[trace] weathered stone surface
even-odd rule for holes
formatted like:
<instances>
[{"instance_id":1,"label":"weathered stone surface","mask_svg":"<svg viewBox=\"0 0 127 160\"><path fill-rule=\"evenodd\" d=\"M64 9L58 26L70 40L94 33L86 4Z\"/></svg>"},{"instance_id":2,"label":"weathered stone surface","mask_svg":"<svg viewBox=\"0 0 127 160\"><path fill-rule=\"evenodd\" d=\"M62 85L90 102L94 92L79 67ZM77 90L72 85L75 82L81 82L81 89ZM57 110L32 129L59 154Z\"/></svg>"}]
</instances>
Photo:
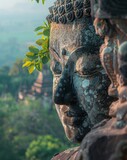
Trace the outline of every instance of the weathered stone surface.
<instances>
[{"instance_id":1,"label":"weathered stone surface","mask_svg":"<svg viewBox=\"0 0 127 160\"><path fill-rule=\"evenodd\" d=\"M51 67L54 78L53 96L57 111L67 136L71 141L81 142L83 137L85 136L81 146L81 150L79 151L77 159L84 160L114 160L118 159L127 160L126 155L126 146L127 132L126 123L118 121L118 117L115 113L117 120L115 119L108 120L93 128L92 127L101 122L103 119L108 118L109 108L112 101L117 99L113 99L107 94L108 86L109 88L109 93L115 97L119 98L118 86L121 84L118 80L118 76L120 76L117 58L118 48L121 43L127 39L124 33L125 26L121 28L121 21L117 21L117 19L100 19L96 16L94 23L96 31L99 35L104 37L104 43L101 48L100 54L99 53L100 47L102 43L102 39L96 35L93 25L93 19L85 14L84 13L84 9L89 12L90 6L89 0L64 0L62 1L56 1L53 10L51 13L49 21L51 22L50 47L51 59ZM69 159L70 153L64 156L64 152L58 155L57 159L63 158L64 160ZM101 67L99 55L100 55L102 65ZM111 85L109 86L109 78L111 81ZM120 120L126 118L122 116ZM118 108L115 106L115 112ZM74 5L73 2L77 2ZM113 30L115 26L116 30ZM125 65L123 69L126 69ZM107 76L105 73L106 70ZM124 114L120 114L120 116Z\"/></svg>"},{"instance_id":2,"label":"weathered stone surface","mask_svg":"<svg viewBox=\"0 0 127 160\"><path fill-rule=\"evenodd\" d=\"M50 14L47 18L47 19L49 23L53 22L57 23L66 24L70 23L77 19L79 19L85 16L90 17L91 8L90 7L90 0L63 0L62 2L58 0L55 1L54 6L53 6L49 8Z\"/></svg>"},{"instance_id":3,"label":"weathered stone surface","mask_svg":"<svg viewBox=\"0 0 127 160\"><path fill-rule=\"evenodd\" d=\"M61 24L51 23L50 44L51 64L51 68L53 75L53 97L57 111L67 136L71 140L80 142L93 126L108 117L109 106L114 99L109 96L107 90L109 86L109 80L100 63L99 54L99 49L103 41L100 37L95 34L95 32L92 19L89 17L84 17L79 20L75 20L72 24Z\"/></svg>"},{"instance_id":4,"label":"weathered stone surface","mask_svg":"<svg viewBox=\"0 0 127 160\"><path fill-rule=\"evenodd\" d=\"M115 128L116 120L114 117L112 120L106 121L101 122L100 124L91 130L92 131L88 133L82 142L77 160L127 160L127 126L122 129L119 129ZM116 158L118 159L115 159Z\"/></svg>"},{"instance_id":5,"label":"weathered stone surface","mask_svg":"<svg viewBox=\"0 0 127 160\"><path fill-rule=\"evenodd\" d=\"M124 120L126 119L127 111L127 61L126 57L127 53L126 48L127 50L127 15L127 9L126 11L127 4L126 6L127 2L126 0L121 1L119 0L98 0L100 1L91 0L91 3L93 6L95 14L94 13L95 18L94 23L95 29L97 34L104 37L104 43L101 47L100 52L101 62L107 74L111 81L111 84L108 90L110 96L111 95L117 97L118 99L117 103L113 103L110 107L110 116L116 116L118 121L120 120Z\"/></svg>"},{"instance_id":6,"label":"weathered stone surface","mask_svg":"<svg viewBox=\"0 0 127 160\"><path fill-rule=\"evenodd\" d=\"M76 155L77 156L79 149L79 147L74 147L76 148L71 148L62 152L55 155L54 156L51 160L75 160Z\"/></svg>"}]
</instances>

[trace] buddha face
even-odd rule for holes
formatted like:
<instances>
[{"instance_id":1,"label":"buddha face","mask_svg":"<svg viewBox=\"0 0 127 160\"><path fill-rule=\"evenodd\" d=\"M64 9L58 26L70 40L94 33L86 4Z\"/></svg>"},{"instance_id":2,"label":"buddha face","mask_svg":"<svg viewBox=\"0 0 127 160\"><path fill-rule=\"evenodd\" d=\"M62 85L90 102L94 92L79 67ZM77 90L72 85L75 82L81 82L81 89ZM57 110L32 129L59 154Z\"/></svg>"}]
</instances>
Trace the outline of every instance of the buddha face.
<instances>
[{"instance_id":1,"label":"buddha face","mask_svg":"<svg viewBox=\"0 0 127 160\"><path fill-rule=\"evenodd\" d=\"M51 69L54 77L53 84L53 97L58 114L64 128L66 135L70 140L80 142L83 138L90 130L93 126L104 119L108 117L108 106L111 104L112 100L107 94L107 90L110 82L103 69L100 62L99 54L99 49L102 41L95 33L91 18L82 18L84 19L77 20L69 24L61 24L51 23L50 47L51 59Z\"/></svg>"}]
</instances>

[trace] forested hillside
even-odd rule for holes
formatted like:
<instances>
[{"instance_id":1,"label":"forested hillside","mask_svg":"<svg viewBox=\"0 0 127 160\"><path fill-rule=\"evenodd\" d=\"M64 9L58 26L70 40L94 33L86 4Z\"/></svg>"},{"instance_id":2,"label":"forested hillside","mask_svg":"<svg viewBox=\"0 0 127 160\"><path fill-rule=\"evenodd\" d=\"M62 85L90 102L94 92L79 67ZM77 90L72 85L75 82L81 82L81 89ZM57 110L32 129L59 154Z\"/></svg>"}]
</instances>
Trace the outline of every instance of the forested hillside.
<instances>
[{"instance_id":1,"label":"forested hillside","mask_svg":"<svg viewBox=\"0 0 127 160\"><path fill-rule=\"evenodd\" d=\"M32 101L28 98L24 101L17 102L10 93L5 95L1 97L0 98L0 153L0 160L50 160L53 155L71 146L66 142L65 144L65 138L63 129L59 121L58 117L54 108L51 110L47 107L49 106L42 105L42 100L40 99Z\"/></svg>"}]
</instances>

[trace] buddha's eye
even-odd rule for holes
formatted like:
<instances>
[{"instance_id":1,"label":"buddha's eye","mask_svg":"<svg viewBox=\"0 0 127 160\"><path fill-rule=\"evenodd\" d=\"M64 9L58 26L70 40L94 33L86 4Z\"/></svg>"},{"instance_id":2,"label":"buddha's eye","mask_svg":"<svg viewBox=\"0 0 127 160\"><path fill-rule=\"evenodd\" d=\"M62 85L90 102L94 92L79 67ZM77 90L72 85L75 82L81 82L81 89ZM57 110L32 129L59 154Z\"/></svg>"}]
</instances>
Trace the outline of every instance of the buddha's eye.
<instances>
[{"instance_id":1,"label":"buddha's eye","mask_svg":"<svg viewBox=\"0 0 127 160\"><path fill-rule=\"evenodd\" d=\"M75 67L75 73L79 75L80 76L85 77L83 76L88 77L90 77L94 75L99 73L100 70L102 70L102 66L99 60L99 59L100 58L93 55L88 55L90 56L83 55L85 56L81 56L77 61Z\"/></svg>"},{"instance_id":2,"label":"buddha's eye","mask_svg":"<svg viewBox=\"0 0 127 160\"><path fill-rule=\"evenodd\" d=\"M89 68L85 69L87 68L83 68L79 70L75 70L75 74L76 72L79 76L84 77L90 77L94 75L99 73L100 70L102 70L102 66L101 68L90 68L92 69Z\"/></svg>"},{"instance_id":3,"label":"buddha's eye","mask_svg":"<svg viewBox=\"0 0 127 160\"><path fill-rule=\"evenodd\" d=\"M52 61L51 64L51 69L54 75L59 76L61 75L62 71L62 67L60 63L56 61Z\"/></svg>"}]
</instances>

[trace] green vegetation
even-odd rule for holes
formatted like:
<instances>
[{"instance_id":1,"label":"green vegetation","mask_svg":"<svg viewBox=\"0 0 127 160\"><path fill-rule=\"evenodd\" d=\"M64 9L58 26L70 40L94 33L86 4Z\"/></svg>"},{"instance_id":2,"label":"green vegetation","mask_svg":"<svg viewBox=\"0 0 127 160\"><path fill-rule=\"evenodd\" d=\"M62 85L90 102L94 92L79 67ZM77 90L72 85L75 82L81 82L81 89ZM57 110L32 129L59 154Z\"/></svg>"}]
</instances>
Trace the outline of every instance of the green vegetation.
<instances>
[{"instance_id":1,"label":"green vegetation","mask_svg":"<svg viewBox=\"0 0 127 160\"><path fill-rule=\"evenodd\" d=\"M37 140L32 141L30 145L29 146L29 147L26 152L26 156L28 159L29 160L43 160L41 159L49 160L53 157L54 153L58 153L56 152L64 150L68 147L62 143L58 138L54 138L54 137L50 135L45 135L47 136L39 136L37 139Z\"/></svg>"},{"instance_id":2,"label":"green vegetation","mask_svg":"<svg viewBox=\"0 0 127 160\"><path fill-rule=\"evenodd\" d=\"M26 59L25 57L23 67L28 67L28 70L30 74L33 73L33 72L36 68L38 71L42 71L43 64L46 64L49 60L50 59L49 52L49 45L50 29L50 25L48 23L44 23L44 25L40 26L35 29L36 32L38 32L37 35L41 35L41 39L40 37L36 42L36 43L40 48L41 46L41 49L36 47L37 46L29 46L29 52L26 53Z\"/></svg>"},{"instance_id":3,"label":"green vegetation","mask_svg":"<svg viewBox=\"0 0 127 160\"><path fill-rule=\"evenodd\" d=\"M36 28L35 30L36 32L39 31L37 34L37 35L41 35L41 38L36 41L36 43L40 48L41 46L41 49L37 47L32 45L33 46L29 46L29 52L26 53L26 58L24 58L24 62L23 67L27 67L30 74L33 73L33 72L36 68L38 71L42 71L43 64L49 63L47 62L50 60L49 51L49 47L50 31L50 24L45 22L44 23L43 25ZM44 4L46 0L41 0L42 2L42 4ZM39 0L34 0L38 3L41 1Z\"/></svg>"},{"instance_id":4,"label":"green vegetation","mask_svg":"<svg viewBox=\"0 0 127 160\"><path fill-rule=\"evenodd\" d=\"M0 96L4 95L5 94L9 93L15 97L16 98L18 94L19 90L21 90L23 88L27 89L25 90L30 90L31 87L37 77L37 72L34 72L34 74L32 76L28 74L27 69L22 69L22 64L23 64L22 60L17 60L12 66L12 67L5 66L1 68L0 69Z\"/></svg>"},{"instance_id":5,"label":"green vegetation","mask_svg":"<svg viewBox=\"0 0 127 160\"><path fill-rule=\"evenodd\" d=\"M46 101L41 97L33 100L27 95L23 101L18 101L18 94L19 90L23 87L29 91L32 85L37 77L37 73L35 72L31 75L29 75L26 68L22 69L22 60L17 60L12 67L5 66L0 69L0 127L0 160L48 160L56 153L60 152L70 146L66 140L63 129L61 125L57 114L53 106L51 109L51 104Z\"/></svg>"},{"instance_id":6,"label":"green vegetation","mask_svg":"<svg viewBox=\"0 0 127 160\"><path fill-rule=\"evenodd\" d=\"M41 3L44 4L46 0L41 0L43 2ZM39 0L37 0L35 1L38 3L41 1Z\"/></svg>"},{"instance_id":7,"label":"green vegetation","mask_svg":"<svg viewBox=\"0 0 127 160\"><path fill-rule=\"evenodd\" d=\"M6 94L0 98L0 138L0 159L9 160L47 160L55 154L68 147L69 147L69 145L65 143L64 131L63 130L55 110L50 110L48 107L42 106L42 101L41 99L35 100L33 101L28 98L25 99L25 101L18 102L14 99L12 95L8 94Z\"/></svg>"}]
</instances>

